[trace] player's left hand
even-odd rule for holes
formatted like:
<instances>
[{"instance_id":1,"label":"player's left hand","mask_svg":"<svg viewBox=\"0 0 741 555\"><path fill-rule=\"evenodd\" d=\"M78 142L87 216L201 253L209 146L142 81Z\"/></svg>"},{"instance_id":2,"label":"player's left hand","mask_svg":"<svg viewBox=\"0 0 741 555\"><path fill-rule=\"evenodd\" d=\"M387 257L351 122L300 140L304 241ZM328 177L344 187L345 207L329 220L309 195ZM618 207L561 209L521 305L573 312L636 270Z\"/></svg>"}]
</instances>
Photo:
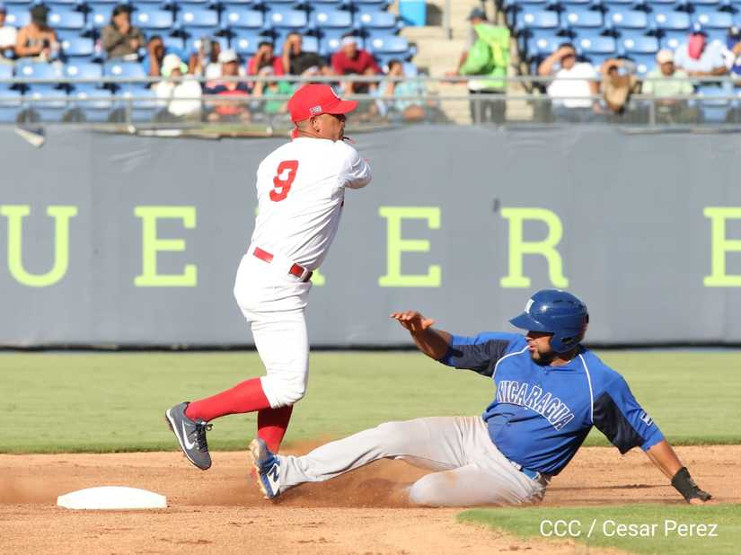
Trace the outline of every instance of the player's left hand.
<instances>
[{"instance_id":1,"label":"player's left hand","mask_svg":"<svg viewBox=\"0 0 741 555\"><path fill-rule=\"evenodd\" d=\"M430 327L435 323L435 320L426 318L418 311L404 311L400 312L395 312L390 315L391 319L396 319L403 327L412 333L416 333L424 331Z\"/></svg>"}]
</instances>

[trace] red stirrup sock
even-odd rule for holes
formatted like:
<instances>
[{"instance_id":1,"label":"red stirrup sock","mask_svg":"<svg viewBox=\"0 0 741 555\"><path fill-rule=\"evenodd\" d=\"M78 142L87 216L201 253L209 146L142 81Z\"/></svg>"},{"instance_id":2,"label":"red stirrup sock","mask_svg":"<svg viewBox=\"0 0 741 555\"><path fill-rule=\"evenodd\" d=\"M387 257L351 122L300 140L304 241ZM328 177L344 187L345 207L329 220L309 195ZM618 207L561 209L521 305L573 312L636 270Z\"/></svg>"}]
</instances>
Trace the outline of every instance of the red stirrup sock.
<instances>
[{"instance_id":1,"label":"red stirrup sock","mask_svg":"<svg viewBox=\"0 0 741 555\"><path fill-rule=\"evenodd\" d=\"M258 437L264 440L270 450L274 453L278 452L280 445L285 434L292 414L293 406L288 406L272 409L265 409L258 412Z\"/></svg>"},{"instance_id":2,"label":"red stirrup sock","mask_svg":"<svg viewBox=\"0 0 741 555\"><path fill-rule=\"evenodd\" d=\"M258 411L270 408L270 404L264 392L259 378L255 378L243 382L230 389L210 397L190 403L184 413L188 418L195 419L199 418L208 422L221 416Z\"/></svg>"}]
</instances>

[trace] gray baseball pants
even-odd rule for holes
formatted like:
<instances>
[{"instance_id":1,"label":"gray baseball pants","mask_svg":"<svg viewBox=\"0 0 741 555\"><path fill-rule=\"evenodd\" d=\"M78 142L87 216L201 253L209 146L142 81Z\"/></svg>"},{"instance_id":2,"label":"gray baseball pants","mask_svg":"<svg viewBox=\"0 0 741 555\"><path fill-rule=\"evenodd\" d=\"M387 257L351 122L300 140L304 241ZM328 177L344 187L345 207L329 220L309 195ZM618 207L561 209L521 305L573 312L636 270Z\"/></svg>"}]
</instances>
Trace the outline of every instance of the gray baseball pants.
<instances>
[{"instance_id":1,"label":"gray baseball pants","mask_svg":"<svg viewBox=\"0 0 741 555\"><path fill-rule=\"evenodd\" d=\"M280 456L280 492L305 482L322 482L382 458L401 459L412 464L437 471L421 478L410 487L408 492L410 501L415 504L433 506L511 505L538 502L544 497L546 482L533 480L521 472L499 451L490 438L486 424L480 416L467 417L433 417L401 422L388 422L337 441L323 445L303 456Z\"/></svg>"}]
</instances>

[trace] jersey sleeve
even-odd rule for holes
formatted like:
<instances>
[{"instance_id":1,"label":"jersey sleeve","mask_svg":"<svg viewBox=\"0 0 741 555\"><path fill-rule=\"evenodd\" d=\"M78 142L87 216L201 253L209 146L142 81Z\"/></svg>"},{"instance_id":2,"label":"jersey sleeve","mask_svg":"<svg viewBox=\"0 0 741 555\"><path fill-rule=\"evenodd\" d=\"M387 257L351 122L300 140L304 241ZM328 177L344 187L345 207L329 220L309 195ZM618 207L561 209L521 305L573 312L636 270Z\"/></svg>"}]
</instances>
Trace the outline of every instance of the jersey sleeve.
<instances>
[{"instance_id":1,"label":"jersey sleeve","mask_svg":"<svg viewBox=\"0 0 741 555\"><path fill-rule=\"evenodd\" d=\"M664 439L662 432L636 400L623 377L619 375L612 381L606 389L594 402L594 424L619 450L623 454L635 447L639 446L645 451Z\"/></svg>"},{"instance_id":2,"label":"jersey sleeve","mask_svg":"<svg viewBox=\"0 0 741 555\"><path fill-rule=\"evenodd\" d=\"M519 336L515 334L485 332L473 337L451 335L451 343L445 356L438 361L444 364L461 369L469 369L485 376L491 377L497 361L505 355Z\"/></svg>"},{"instance_id":3,"label":"jersey sleeve","mask_svg":"<svg viewBox=\"0 0 741 555\"><path fill-rule=\"evenodd\" d=\"M340 185L346 187L353 189L358 189L364 187L370 183L372 176L370 165L366 162L354 148L344 143L340 143L346 148L346 161Z\"/></svg>"}]
</instances>

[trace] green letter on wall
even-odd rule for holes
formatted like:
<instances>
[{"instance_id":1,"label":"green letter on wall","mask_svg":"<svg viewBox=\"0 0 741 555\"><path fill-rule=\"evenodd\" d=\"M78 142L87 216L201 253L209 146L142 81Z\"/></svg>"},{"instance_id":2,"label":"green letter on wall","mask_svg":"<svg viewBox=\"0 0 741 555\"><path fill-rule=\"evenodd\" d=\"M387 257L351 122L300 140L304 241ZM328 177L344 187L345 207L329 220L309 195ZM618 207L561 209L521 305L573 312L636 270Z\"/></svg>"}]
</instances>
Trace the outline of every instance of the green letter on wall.
<instances>
[{"instance_id":1,"label":"green letter on wall","mask_svg":"<svg viewBox=\"0 0 741 555\"><path fill-rule=\"evenodd\" d=\"M556 248L562 237L563 231L563 226L558 216L550 210L538 208L502 208L502 216L509 221L509 274L500 280L500 285L505 288L525 288L531 285L531 279L523 275L523 256L529 254L538 254L544 256L548 263L550 281L553 286L561 288L568 287L569 281L563 274L561 257ZM548 234L544 240L536 242L524 242L523 237L523 225L525 220L536 220L544 222L548 228Z\"/></svg>"},{"instance_id":2,"label":"green letter on wall","mask_svg":"<svg viewBox=\"0 0 741 555\"><path fill-rule=\"evenodd\" d=\"M135 278L135 286L140 287L195 287L197 283L197 267L192 264L185 265L183 274L157 274L157 254L162 251L179 252L185 250L185 241L181 239L158 239L157 234L157 219L182 219L185 229L193 229L196 225L196 208L192 206L141 206L135 208L134 212L136 216L142 219L142 273Z\"/></svg>"},{"instance_id":3,"label":"green letter on wall","mask_svg":"<svg viewBox=\"0 0 741 555\"><path fill-rule=\"evenodd\" d=\"M430 265L427 274L419 275L402 275L401 270L401 257L404 252L428 252L431 248L428 240L417 240L401 239L401 227L403 219L422 219L427 220L429 229L440 229L441 221L440 207L380 207L379 215L387 219L387 274L379 278L379 287L439 287L441 283L441 267L437 265Z\"/></svg>"},{"instance_id":4,"label":"green letter on wall","mask_svg":"<svg viewBox=\"0 0 741 555\"><path fill-rule=\"evenodd\" d=\"M67 272L69 260L69 220L77 214L77 208L73 206L48 206L46 213L54 219L55 223L54 254L54 262L51 270L44 274L30 274L25 270L22 260L22 231L23 217L30 215L30 205L7 205L0 207L0 213L8 218L8 230L7 247L8 265L10 273L19 283L31 287L48 287L60 281Z\"/></svg>"},{"instance_id":5,"label":"green letter on wall","mask_svg":"<svg viewBox=\"0 0 741 555\"><path fill-rule=\"evenodd\" d=\"M741 207L706 207L703 212L704 216L711 219L711 275L704 277L704 286L709 287L741 287L741 275L726 275L726 252L741 252L741 240L731 240L726 238L726 219L741 219Z\"/></svg>"}]
</instances>

